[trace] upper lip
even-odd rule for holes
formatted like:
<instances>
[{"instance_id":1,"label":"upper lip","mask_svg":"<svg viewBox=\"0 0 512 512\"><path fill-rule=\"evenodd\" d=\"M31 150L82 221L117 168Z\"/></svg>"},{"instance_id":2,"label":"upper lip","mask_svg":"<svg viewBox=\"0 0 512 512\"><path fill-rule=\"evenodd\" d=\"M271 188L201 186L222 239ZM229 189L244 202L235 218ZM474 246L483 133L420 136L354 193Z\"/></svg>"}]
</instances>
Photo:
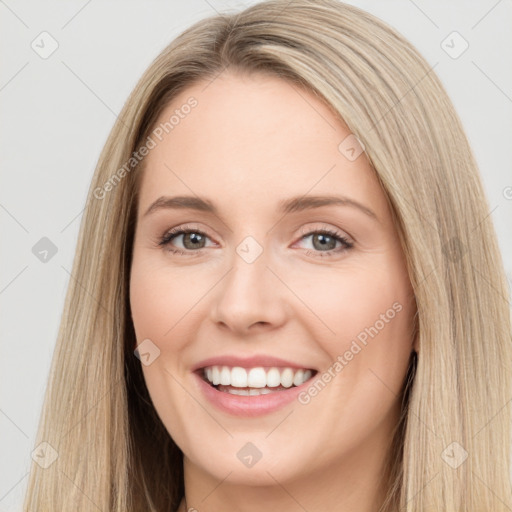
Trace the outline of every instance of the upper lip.
<instances>
[{"instance_id":1,"label":"upper lip","mask_svg":"<svg viewBox=\"0 0 512 512\"><path fill-rule=\"evenodd\" d=\"M192 371L196 371L206 367L215 366L240 367L246 368L261 367L286 367L298 369L315 369L307 365L300 364L280 358L268 355L255 355L248 357L241 357L233 355L222 355L203 360L199 362L192 367Z\"/></svg>"}]
</instances>

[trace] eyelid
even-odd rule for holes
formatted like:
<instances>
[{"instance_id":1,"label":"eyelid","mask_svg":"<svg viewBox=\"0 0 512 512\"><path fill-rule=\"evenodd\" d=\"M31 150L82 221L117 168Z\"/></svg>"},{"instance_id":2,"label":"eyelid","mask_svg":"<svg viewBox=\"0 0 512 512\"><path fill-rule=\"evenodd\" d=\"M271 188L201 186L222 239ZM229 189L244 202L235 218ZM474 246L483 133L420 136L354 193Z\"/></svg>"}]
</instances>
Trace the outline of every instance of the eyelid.
<instances>
[{"instance_id":1,"label":"eyelid","mask_svg":"<svg viewBox=\"0 0 512 512\"><path fill-rule=\"evenodd\" d=\"M319 222L317 223L311 223L301 227L300 232L302 237L310 235L310 234L324 231L328 232L333 235L345 239L352 244L354 244L358 241L354 237L345 230L338 227L334 225L323 222Z\"/></svg>"},{"instance_id":2,"label":"eyelid","mask_svg":"<svg viewBox=\"0 0 512 512\"><path fill-rule=\"evenodd\" d=\"M354 246L354 238L347 234L345 231L327 224L319 225L310 227L302 226L300 238L293 243L294 245L302 241L303 239L318 233L323 233L333 237L342 244L342 247L325 251L316 251L306 250L307 255L311 252L315 254L315 257L333 257L350 249ZM215 239L209 235L208 231L191 224L187 223L166 230L157 243L169 252L181 255L193 256L202 254L205 247L194 250L190 249L170 248L170 242L175 238L191 232L199 233L215 243Z\"/></svg>"},{"instance_id":3,"label":"eyelid","mask_svg":"<svg viewBox=\"0 0 512 512\"><path fill-rule=\"evenodd\" d=\"M158 245L166 245L165 240L174 238L180 236L189 232L199 233L205 236L210 240L215 241L214 237L209 234L207 229L200 228L195 225L186 224L182 224L166 230L157 240ZM198 250L193 252L199 252Z\"/></svg>"},{"instance_id":4,"label":"eyelid","mask_svg":"<svg viewBox=\"0 0 512 512\"><path fill-rule=\"evenodd\" d=\"M333 258L340 256L354 247L355 243L350 236L346 236L344 231L342 231L337 228L333 228L328 226L322 228L318 227L313 227L307 230L302 229L302 237L295 243L298 243L307 238L316 234L325 234L334 239L342 245L340 247L323 251L318 251L307 249L304 253L309 256L312 254L314 258Z\"/></svg>"}]
</instances>

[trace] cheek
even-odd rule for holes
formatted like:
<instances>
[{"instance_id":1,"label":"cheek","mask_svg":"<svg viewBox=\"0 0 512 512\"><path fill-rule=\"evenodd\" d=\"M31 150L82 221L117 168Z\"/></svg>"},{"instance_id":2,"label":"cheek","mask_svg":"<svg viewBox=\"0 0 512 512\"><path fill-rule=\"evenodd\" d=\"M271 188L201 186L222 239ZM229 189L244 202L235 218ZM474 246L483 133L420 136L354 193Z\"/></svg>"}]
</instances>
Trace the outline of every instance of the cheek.
<instances>
[{"instance_id":1,"label":"cheek","mask_svg":"<svg viewBox=\"0 0 512 512\"><path fill-rule=\"evenodd\" d=\"M368 329L375 325L379 331L389 332L403 322L404 318L411 315L410 307L412 293L407 276L400 267L395 271L388 265L381 265L377 263L372 265L361 265L333 270L327 273L307 277L302 288L298 281L294 282L298 292L305 296L310 309L328 330L326 339L332 339L334 343L359 338L363 343Z\"/></svg>"},{"instance_id":2,"label":"cheek","mask_svg":"<svg viewBox=\"0 0 512 512\"><path fill-rule=\"evenodd\" d=\"M412 348L413 321L414 311L412 290L402 262L398 261L375 261L373 265L355 266L331 273L330 278L323 280L324 285L310 283L308 303L330 330L316 339L330 359L330 364L323 374L330 371L331 377L326 374L324 379L334 383L333 388L345 397L336 402L347 406L350 401L357 409L357 404L372 402L375 407L389 405L399 393L405 376Z\"/></svg>"},{"instance_id":3,"label":"cheek","mask_svg":"<svg viewBox=\"0 0 512 512\"><path fill-rule=\"evenodd\" d=\"M178 269L162 266L157 266L141 258L140 260L135 259L132 266L130 282L130 301L132 317L138 342L145 338L153 338L161 343L171 338L183 318L184 323L189 322L189 317L194 315L194 304L198 303L205 294L211 285L194 277L194 272L187 272L186 268Z\"/></svg>"},{"instance_id":4,"label":"cheek","mask_svg":"<svg viewBox=\"0 0 512 512\"><path fill-rule=\"evenodd\" d=\"M162 315L162 309L164 305L169 299L164 292L166 288L163 280L157 278L157 274L150 271L146 271L142 266L135 264L132 269L130 284L130 301L132 317L137 340L138 343L147 338L153 339L158 338L169 328L166 321L167 315Z\"/></svg>"},{"instance_id":5,"label":"cheek","mask_svg":"<svg viewBox=\"0 0 512 512\"><path fill-rule=\"evenodd\" d=\"M378 281L376 273L363 279L355 273L325 287L332 300L318 297L317 307L323 314L322 318L336 334L329 333L316 339L329 360L310 387L298 398L308 416L317 418L322 437L345 440L332 448L338 455L350 445L357 445L373 435L383 435L393 428L399 413L399 398L407 371L412 347L412 320L414 313L407 286L402 288L398 283L387 282L387 278L381 277ZM296 431L289 435L301 434L298 426ZM345 286L340 294L340 286L342 282Z\"/></svg>"},{"instance_id":6,"label":"cheek","mask_svg":"<svg viewBox=\"0 0 512 512\"><path fill-rule=\"evenodd\" d=\"M188 273L156 265L153 261L134 255L130 280L130 301L132 318L138 344L149 338L161 351L151 364L142 366L144 379L157 413L170 434L177 441L183 443L188 430L182 418L192 418L199 423L205 411L200 412L182 387L181 360L181 351L186 343L191 319L194 315L193 306L208 288L204 285L202 291ZM179 415L174 411L180 411Z\"/></svg>"}]
</instances>

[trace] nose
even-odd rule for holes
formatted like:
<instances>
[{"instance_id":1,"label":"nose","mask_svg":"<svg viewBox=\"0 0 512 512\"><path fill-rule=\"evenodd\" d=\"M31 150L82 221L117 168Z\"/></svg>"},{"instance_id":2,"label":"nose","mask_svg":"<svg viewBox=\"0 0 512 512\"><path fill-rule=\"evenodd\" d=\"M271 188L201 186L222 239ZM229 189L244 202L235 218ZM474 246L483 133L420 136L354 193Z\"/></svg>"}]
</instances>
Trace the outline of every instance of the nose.
<instances>
[{"instance_id":1,"label":"nose","mask_svg":"<svg viewBox=\"0 0 512 512\"><path fill-rule=\"evenodd\" d=\"M225 330L237 335L242 336L277 328L285 323L288 310L286 300L286 288L276 275L277 273L274 269L270 270L267 266L268 262L265 251L253 262L247 262L235 252L231 268L215 289L216 290L210 314L212 321Z\"/></svg>"}]
</instances>

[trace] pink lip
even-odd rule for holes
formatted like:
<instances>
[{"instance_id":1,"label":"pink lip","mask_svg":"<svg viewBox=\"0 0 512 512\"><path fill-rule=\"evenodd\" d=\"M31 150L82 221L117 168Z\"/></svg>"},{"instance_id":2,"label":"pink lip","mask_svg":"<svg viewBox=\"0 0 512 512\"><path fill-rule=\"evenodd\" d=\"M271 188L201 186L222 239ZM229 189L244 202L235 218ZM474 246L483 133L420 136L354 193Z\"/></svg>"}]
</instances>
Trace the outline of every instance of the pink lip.
<instances>
[{"instance_id":1,"label":"pink lip","mask_svg":"<svg viewBox=\"0 0 512 512\"><path fill-rule=\"evenodd\" d=\"M198 363L192 367L192 371L196 371L203 368L216 365L221 366L250 368L255 367L288 367L298 369L313 369L306 365L302 365L278 358L264 355L241 358L236 356L225 355L209 358Z\"/></svg>"},{"instance_id":2,"label":"pink lip","mask_svg":"<svg viewBox=\"0 0 512 512\"><path fill-rule=\"evenodd\" d=\"M297 399L298 394L310 385L311 379L299 386L263 395L243 396L237 395L233 395L227 392L219 391L204 380L198 372L192 373L196 379L201 392L209 402L222 411L236 416L245 417L253 417L271 413L283 407ZM277 366L273 364L270 366Z\"/></svg>"}]
</instances>

